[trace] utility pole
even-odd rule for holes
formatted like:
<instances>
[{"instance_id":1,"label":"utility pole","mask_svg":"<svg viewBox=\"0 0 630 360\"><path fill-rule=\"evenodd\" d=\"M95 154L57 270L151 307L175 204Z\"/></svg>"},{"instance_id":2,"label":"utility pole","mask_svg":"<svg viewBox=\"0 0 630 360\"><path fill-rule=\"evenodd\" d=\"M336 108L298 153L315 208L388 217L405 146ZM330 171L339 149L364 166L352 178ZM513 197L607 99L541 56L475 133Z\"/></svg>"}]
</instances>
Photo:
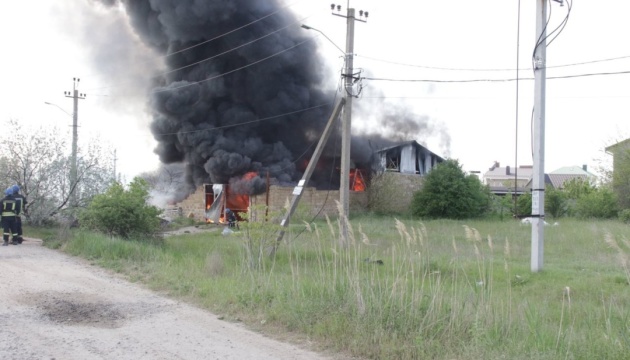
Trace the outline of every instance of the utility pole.
<instances>
[{"instance_id":1,"label":"utility pole","mask_svg":"<svg viewBox=\"0 0 630 360\"><path fill-rule=\"evenodd\" d=\"M85 99L86 94L82 93L79 93L77 88L80 81L80 78L73 78L73 91L64 91L65 96L73 99L73 127L72 150L71 159L70 182L70 208L73 215L77 205L77 189L78 185L77 170L78 122L78 99Z\"/></svg>"},{"instance_id":2,"label":"utility pole","mask_svg":"<svg viewBox=\"0 0 630 360\"><path fill-rule=\"evenodd\" d=\"M537 5L536 12L536 43L534 51L534 63L535 85L533 142L534 150L533 157L534 161L532 185L532 209L531 268L531 272L537 272L541 271L543 267L544 241L544 207L545 203L544 160L545 106L546 88L545 90L546 76L546 33L547 11L547 0L536 0Z\"/></svg>"},{"instance_id":3,"label":"utility pole","mask_svg":"<svg viewBox=\"0 0 630 360\"><path fill-rule=\"evenodd\" d=\"M117 151L118 150L114 149L113 160L113 179L115 183L118 179L117 178L116 168L117 160Z\"/></svg>"},{"instance_id":4,"label":"utility pole","mask_svg":"<svg viewBox=\"0 0 630 360\"><path fill-rule=\"evenodd\" d=\"M344 79L344 97L346 103L343 110L342 127L342 141L341 160L340 183L340 200L343 211L341 215L341 240L344 245L348 243L349 199L350 183L351 137L352 100L355 95L353 92L354 76L353 71L354 43L354 25L355 21L367 22L368 12L361 10L359 12L361 18L365 14L365 19L355 18L355 9L348 7L346 15L340 14L341 6L339 5L331 4L331 11L337 9L337 13L333 12L335 16L345 17L347 22L345 62Z\"/></svg>"},{"instance_id":5,"label":"utility pole","mask_svg":"<svg viewBox=\"0 0 630 360\"><path fill-rule=\"evenodd\" d=\"M280 224L281 228L276 239L276 241L270 253L274 254L285 233L285 228L289 226L290 219L298 204L304 189L307 185L321 155L330 135L331 135L335 123L340 114L345 103L345 98L341 98L336 104L312 156L300 181L292 193L293 197L290 203L289 207Z\"/></svg>"}]
</instances>

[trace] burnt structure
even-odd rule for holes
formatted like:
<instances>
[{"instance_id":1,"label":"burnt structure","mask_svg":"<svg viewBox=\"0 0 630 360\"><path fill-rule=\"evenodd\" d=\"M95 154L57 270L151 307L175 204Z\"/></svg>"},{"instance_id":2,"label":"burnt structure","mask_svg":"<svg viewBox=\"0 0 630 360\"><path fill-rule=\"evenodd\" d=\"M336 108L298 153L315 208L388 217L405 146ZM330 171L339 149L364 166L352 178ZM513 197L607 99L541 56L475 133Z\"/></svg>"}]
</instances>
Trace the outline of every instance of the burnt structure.
<instances>
[{"instance_id":1,"label":"burnt structure","mask_svg":"<svg viewBox=\"0 0 630 360\"><path fill-rule=\"evenodd\" d=\"M151 131L158 144L155 150L163 164L183 163L186 167L186 186L178 189L173 202L181 201L205 184L227 184L234 193L253 195L264 193L266 186L266 173L280 184L294 184L301 177L339 94L322 90L332 75L319 55L312 34L299 30L301 21L281 0L210 0L204 1L182 0L138 0L130 1L100 0L105 5L123 7L134 32L143 43L163 58L166 71L156 75L149 91L149 109L152 114ZM420 136L435 135L426 116L418 116L401 110L399 105L378 104L378 113L385 113L378 125L380 134L390 134L394 139L397 130L418 131ZM339 134L332 134L309 185L321 189L339 189L338 158L341 146ZM351 144L352 162L357 169L363 169L365 173L354 173L351 183L358 183L372 170L374 149L392 142L377 135L353 136ZM357 104L357 114L362 114L361 105Z\"/></svg>"}]
</instances>

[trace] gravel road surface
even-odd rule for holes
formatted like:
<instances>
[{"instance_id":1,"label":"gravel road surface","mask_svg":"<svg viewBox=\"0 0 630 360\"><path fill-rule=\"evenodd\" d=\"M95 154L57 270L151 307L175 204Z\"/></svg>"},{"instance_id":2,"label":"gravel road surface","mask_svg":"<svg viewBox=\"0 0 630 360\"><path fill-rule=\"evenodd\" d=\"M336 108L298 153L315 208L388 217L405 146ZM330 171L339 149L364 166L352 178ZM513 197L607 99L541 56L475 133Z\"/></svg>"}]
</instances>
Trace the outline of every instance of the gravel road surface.
<instances>
[{"instance_id":1,"label":"gravel road surface","mask_svg":"<svg viewBox=\"0 0 630 360\"><path fill-rule=\"evenodd\" d=\"M157 294L77 258L43 247L40 240L26 238L23 244L0 248L0 359L54 359L58 360L79 359L323 359L328 357L288 344L271 339L233 323L219 320L215 314Z\"/></svg>"}]
</instances>

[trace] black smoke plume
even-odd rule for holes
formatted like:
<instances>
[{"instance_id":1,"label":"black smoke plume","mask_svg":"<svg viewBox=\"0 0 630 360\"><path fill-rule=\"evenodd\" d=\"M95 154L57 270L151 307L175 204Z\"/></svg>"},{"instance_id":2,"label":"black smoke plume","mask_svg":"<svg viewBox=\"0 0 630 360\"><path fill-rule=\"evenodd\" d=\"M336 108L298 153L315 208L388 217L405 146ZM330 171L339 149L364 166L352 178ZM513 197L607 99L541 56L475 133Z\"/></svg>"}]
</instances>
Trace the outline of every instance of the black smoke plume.
<instances>
[{"instance_id":1,"label":"black smoke plume","mask_svg":"<svg viewBox=\"0 0 630 360\"><path fill-rule=\"evenodd\" d=\"M188 192L205 183L229 183L244 193L254 194L264 191L266 175L282 183L294 182L300 178L339 95L323 91L322 86L329 75L312 39L313 35L300 29L298 18L278 0L129 0L121 1L135 31L146 45L165 57L166 72L154 82L149 102L153 117L150 128L159 145L155 150L164 164L185 163ZM341 146L338 133L333 135L310 183L316 186L324 184L332 187L339 184L338 157ZM352 144L353 161L357 167L369 167L376 144L355 136ZM115 5L113 0L102 1L108 5ZM244 176L254 171L258 176Z\"/></svg>"}]
</instances>

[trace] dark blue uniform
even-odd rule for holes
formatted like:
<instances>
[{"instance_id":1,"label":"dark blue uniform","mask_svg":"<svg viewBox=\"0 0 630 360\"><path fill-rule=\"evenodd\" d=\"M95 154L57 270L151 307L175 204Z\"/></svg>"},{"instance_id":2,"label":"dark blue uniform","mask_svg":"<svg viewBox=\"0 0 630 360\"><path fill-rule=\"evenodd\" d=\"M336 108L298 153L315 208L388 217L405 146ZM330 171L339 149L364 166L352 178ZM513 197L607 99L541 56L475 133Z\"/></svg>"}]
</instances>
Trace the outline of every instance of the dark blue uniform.
<instances>
[{"instance_id":1,"label":"dark blue uniform","mask_svg":"<svg viewBox=\"0 0 630 360\"><path fill-rule=\"evenodd\" d=\"M5 197L0 202L0 209L2 218L3 234L3 246L7 246L10 237L11 237L13 246L19 244L16 220L16 215L22 211L18 207L22 204L16 200L10 187L5 192Z\"/></svg>"},{"instance_id":2,"label":"dark blue uniform","mask_svg":"<svg viewBox=\"0 0 630 360\"><path fill-rule=\"evenodd\" d=\"M20 194L20 187L17 185L13 185L11 189L16 200L19 204L18 208L20 213L16 213L16 226L18 235L17 240L20 245L23 241L23 232L21 219L21 215L23 212L27 203L26 197Z\"/></svg>"}]
</instances>

